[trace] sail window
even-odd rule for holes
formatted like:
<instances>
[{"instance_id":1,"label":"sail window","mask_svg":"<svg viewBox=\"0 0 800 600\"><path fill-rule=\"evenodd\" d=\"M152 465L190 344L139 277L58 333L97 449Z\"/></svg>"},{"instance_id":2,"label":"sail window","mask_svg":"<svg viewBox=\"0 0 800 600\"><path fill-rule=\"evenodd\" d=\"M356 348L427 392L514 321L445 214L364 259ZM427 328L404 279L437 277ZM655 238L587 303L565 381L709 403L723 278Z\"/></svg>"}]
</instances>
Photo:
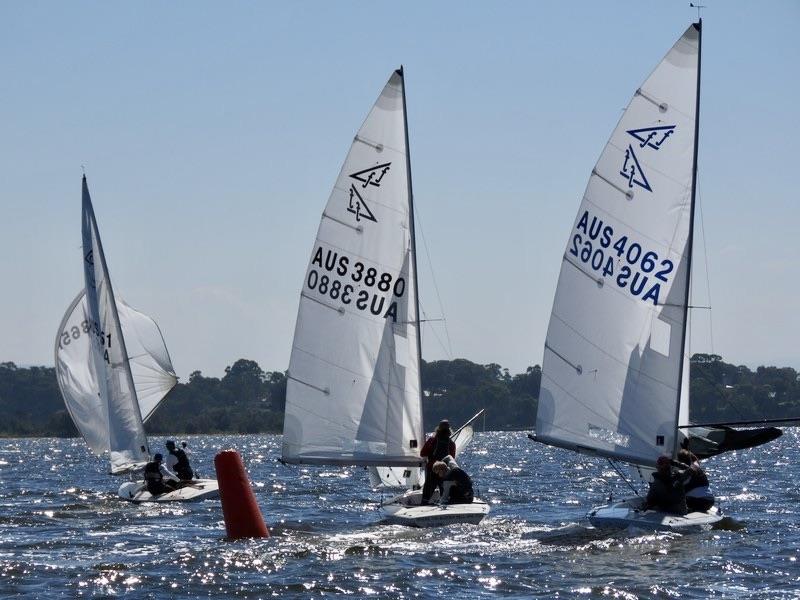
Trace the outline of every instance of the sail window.
<instances>
[{"instance_id":1,"label":"sail window","mask_svg":"<svg viewBox=\"0 0 800 600\"><path fill-rule=\"evenodd\" d=\"M654 319L652 323L651 332L649 343L650 349L666 357L669 357L669 353L671 332L671 326L667 323L659 319Z\"/></svg>"},{"instance_id":2,"label":"sail window","mask_svg":"<svg viewBox=\"0 0 800 600\"><path fill-rule=\"evenodd\" d=\"M600 441L618 446L627 447L630 445L630 437L615 431L610 430L606 428L590 424L588 426L588 433L590 437Z\"/></svg>"}]
</instances>

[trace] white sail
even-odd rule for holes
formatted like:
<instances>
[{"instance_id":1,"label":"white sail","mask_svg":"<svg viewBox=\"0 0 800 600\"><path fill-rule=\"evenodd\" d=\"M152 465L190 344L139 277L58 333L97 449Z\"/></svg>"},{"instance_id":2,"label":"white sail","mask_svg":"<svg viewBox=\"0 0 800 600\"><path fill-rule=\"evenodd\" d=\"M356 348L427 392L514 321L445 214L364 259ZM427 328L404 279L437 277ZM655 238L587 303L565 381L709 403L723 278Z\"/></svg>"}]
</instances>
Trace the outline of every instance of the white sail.
<instances>
[{"instance_id":1,"label":"white sail","mask_svg":"<svg viewBox=\"0 0 800 600\"><path fill-rule=\"evenodd\" d=\"M412 233L413 228L405 124L405 107L402 71L394 72L356 135L321 218L302 289L289 367L282 453L284 461L298 463L373 465L418 465L422 434L419 368L418 329Z\"/></svg>"},{"instance_id":2,"label":"white sail","mask_svg":"<svg viewBox=\"0 0 800 600\"><path fill-rule=\"evenodd\" d=\"M65 404L76 426L93 452L98 455L110 450L107 419L99 393L99 385L93 363L85 291L81 291L67 310L58 331L55 347L56 375ZM127 351L137 397L144 423L151 416L155 409L177 382L173 367L160 330L152 319L127 305L121 298L117 298L117 307Z\"/></svg>"},{"instance_id":3,"label":"white sail","mask_svg":"<svg viewBox=\"0 0 800 600\"><path fill-rule=\"evenodd\" d=\"M127 305L122 299L117 299L117 307L136 394L143 422L147 421L170 390L176 385L178 380L162 335L158 326L151 318Z\"/></svg>"},{"instance_id":4,"label":"white sail","mask_svg":"<svg viewBox=\"0 0 800 600\"><path fill-rule=\"evenodd\" d=\"M86 304L86 317L93 367L97 382L102 414L107 421L109 449L112 473L123 472L146 462L150 455L119 317L85 176L83 182L82 230Z\"/></svg>"},{"instance_id":5,"label":"white sail","mask_svg":"<svg viewBox=\"0 0 800 600\"><path fill-rule=\"evenodd\" d=\"M569 238L563 260L545 345L541 389L536 425L536 438L545 443L642 464L653 464L658 455L674 453L679 404L688 279L699 56L699 25L691 25L634 95L592 172Z\"/></svg>"}]
</instances>

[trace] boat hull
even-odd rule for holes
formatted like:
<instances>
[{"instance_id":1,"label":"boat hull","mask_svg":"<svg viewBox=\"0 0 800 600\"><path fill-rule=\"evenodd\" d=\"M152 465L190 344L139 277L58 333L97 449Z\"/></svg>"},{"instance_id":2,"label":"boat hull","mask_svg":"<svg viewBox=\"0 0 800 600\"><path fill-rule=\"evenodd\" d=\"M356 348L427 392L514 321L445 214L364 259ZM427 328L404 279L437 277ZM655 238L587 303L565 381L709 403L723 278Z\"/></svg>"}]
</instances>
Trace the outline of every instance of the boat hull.
<instances>
[{"instance_id":1,"label":"boat hull","mask_svg":"<svg viewBox=\"0 0 800 600\"><path fill-rule=\"evenodd\" d=\"M154 496L148 492L144 481L129 481L122 484L119 489L118 494L120 498L133 503L154 502L191 502L219 498L219 492L218 483L216 479L198 479L174 491Z\"/></svg>"},{"instance_id":2,"label":"boat hull","mask_svg":"<svg viewBox=\"0 0 800 600\"><path fill-rule=\"evenodd\" d=\"M394 497L382 503L381 508L384 514L384 520L389 523L415 527L437 527L463 523L472 524L478 524L490 511L489 504L477 498L470 504L453 504L445 505L433 504L421 505L421 490L411 490L405 493ZM432 499L433 502L438 499L438 490Z\"/></svg>"},{"instance_id":3,"label":"boat hull","mask_svg":"<svg viewBox=\"0 0 800 600\"><path fill-rule=\"evenodd\" d=\"M600 507L595 508L587 514L591 524L599 528L606 528L623 529L631 527L646 530L685 532L696 532L710 529L724 518L719 513L717 507L713 507L706 512L691 512L685 515L680 515L653 510L642 510L644 499L636 497L624 500Z\"/></svg>"}]
</instances>

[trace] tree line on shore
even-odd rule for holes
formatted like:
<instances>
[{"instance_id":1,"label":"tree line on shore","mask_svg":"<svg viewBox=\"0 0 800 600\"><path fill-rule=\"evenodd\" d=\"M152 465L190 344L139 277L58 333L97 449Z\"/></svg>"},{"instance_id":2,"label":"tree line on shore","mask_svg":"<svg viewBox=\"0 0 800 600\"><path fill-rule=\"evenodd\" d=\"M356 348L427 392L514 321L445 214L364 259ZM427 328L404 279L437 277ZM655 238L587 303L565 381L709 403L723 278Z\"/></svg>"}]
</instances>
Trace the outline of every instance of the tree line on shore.
<instances>
[{"instance_id":1,"label":"tree line on shore","mask_svg":"<svg viewBox=\"0 0 800 600\"><path fill-rule=\"evenodd\" d=\"M199 371L192 372L187 382L177 384L146 424L146 432L154 434L248 433L281 433L286 391L286 373L278 371L264 371L254 360L240 359L226 369L223 378L206 377ZM423 415L428 429L444 417L457 426L482 409L487 411L477 426L492 430L533 429L542 370L537 364L514 376L498 364L480 365L465 359L426 362L422 363ZM754 370L724 362L719 355L695 354L691 361L691 420L697 423L707 423L800 417L800 374L792 368L762 366ZM12 362L0 363L0 436L76 436L77 432L64 406L52 367L18 367Z\"/></svg>"}]
</instances>

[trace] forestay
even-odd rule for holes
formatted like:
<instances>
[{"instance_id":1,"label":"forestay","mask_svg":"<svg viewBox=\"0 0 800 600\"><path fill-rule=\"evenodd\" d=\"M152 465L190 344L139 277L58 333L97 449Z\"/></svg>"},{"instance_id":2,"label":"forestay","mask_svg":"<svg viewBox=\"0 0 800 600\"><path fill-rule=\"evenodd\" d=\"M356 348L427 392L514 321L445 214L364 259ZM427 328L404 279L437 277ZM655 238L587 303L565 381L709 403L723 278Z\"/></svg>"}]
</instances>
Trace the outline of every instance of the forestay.
<instances>
[{"instance_id":1,"label":"forestay","mask_svg":"<svg viewBox=\"0 0 800 600\"><path fill-rule=\"evenodd\" d=\"M292 463L417 466L422 435L416 297L413 248L413 230L402 71L394 72L354 139L321 218L302 289L289 368L282 459Z\"/></svg>"},{"instance_id":2,"label":"forestay","mask_svg":"<svg viewBox=\"0 0 800 600\"><path fill-rule=\"evenodd\" d=\"M108 421L99 392L99 386L92 356L92 347L85 291L81 291L67 310L58 331L55 347L55 360L57 380L67 408L76 426L93 452L98 455L110 450ZM143 421L147 421L155 409L177 382L173 367L160 330L152 319L127 305L120 297L116 302L123 335L125 340L135 388Z\"/></svg>"},{"instance_id":3,"label":"forestay","mask_svg":"<svg viewBox=\"0 0 800 600\"><path fill-rule=\"evenodd\" d=\"M107 421L109 449L112 473L120 473L142 464L148 460L149 453L140 410L113 292L85 176L83 182L82 232L86 302L86 319L88 323L92 363L98 386L102 418Z\"/></svg>"},{"instance_id":4,"label":"forestay","mask_svg":"<svg viewBox=\"0 0 800 600\"><path fill-rule=\"evenodd\" d=\"M653 464L658 455L674 453L678 415L689 270L690 236L699 55L699 24L689 28L634 95L593 170L570 234L563 260L545 345L542 380L536 426L536 439L549 444L642 464Z\"/></svg>"}]
</instances>

